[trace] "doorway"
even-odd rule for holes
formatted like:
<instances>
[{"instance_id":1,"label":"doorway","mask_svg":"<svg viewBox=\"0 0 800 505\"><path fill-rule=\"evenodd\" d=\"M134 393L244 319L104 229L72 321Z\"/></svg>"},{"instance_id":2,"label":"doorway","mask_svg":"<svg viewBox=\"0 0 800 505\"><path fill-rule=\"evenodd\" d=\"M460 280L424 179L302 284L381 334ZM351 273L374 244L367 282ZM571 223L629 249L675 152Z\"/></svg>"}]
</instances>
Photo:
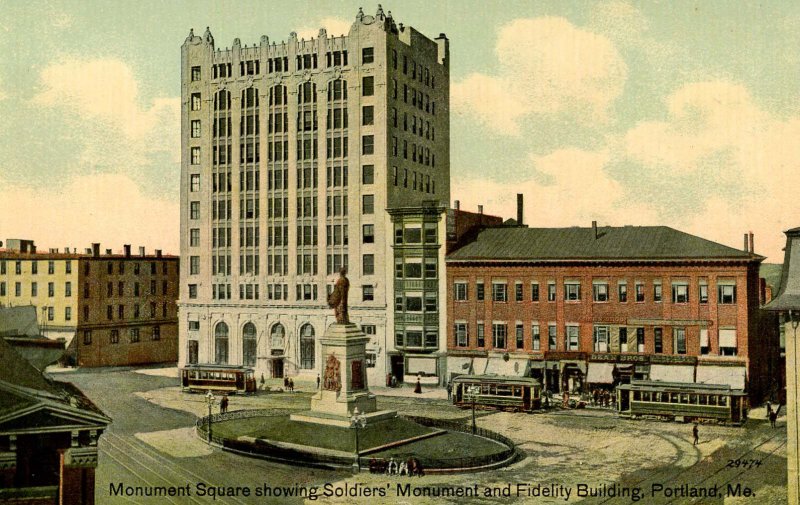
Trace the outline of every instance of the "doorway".
<instances>
[{"instance_id":1,"label":"doorway","mask_svg":"<svg viewBox=\"0 0 800 505\"><path fill-rule=\"evenodd\" d=\"M282 358L272 359L272 379L284 378L284 361Z\"/></svg>"},{"instance_id":2,"label":"doorway","mask_svg":"<svg viewBox=\"0 0 800 505\"><path fill-rule=\"evenodd\" d=\"M393 376L397 379L398 383L403 382L404 378L404 357L401 355L391 355L391 372Z\"/></svg>"}]
</instances>

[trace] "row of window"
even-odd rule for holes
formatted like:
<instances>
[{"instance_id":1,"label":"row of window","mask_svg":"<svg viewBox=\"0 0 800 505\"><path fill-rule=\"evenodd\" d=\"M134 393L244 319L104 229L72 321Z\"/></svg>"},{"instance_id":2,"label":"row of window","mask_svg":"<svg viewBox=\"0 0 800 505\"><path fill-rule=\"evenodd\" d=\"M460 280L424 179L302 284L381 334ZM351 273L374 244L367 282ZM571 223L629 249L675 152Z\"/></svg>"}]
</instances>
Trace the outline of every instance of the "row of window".
<instances>
[{"instance_id":1,"label":"row of window","mask_svg":"<svg viewBox=\"0 0 800 505\"><path fill-rule=\"evenodd\" d=\"M23 296L23 282L14 282L14 296L19 297ZM64 283L64 297L72 297L72 283L68 281ZM38 282L31 282L30 287L30 297L38 297ZM48 297L55 297L55 282L48 282ZM7 286L5 280L0 283L0 297L7 296Z\"/></svg>"},{"instance_id":2,"label":"row of window","mask_svg":"<svg viewBox=\"0 0 800 505\"><path fill-rule=\"evenodd\" d=\"M416 80L420 83L435 89L435 77L429 68L417 63L403 54L402 59L402 71L404 75L410 75L411 79ZM393 49L391 55L391 62L393 70L398 70L399 63L397 50Z\"/></svg>"},{"instance_id":3,"label":"row of window","mask_svg":"<svg viewBox=\"0 0 800 505\"><path fill-rule=\"evenodd\" d=\"M402 99L405 104L411 103L411 107L416 107L419 111L424 111L433 115L436 116L435 100L432 100L428 94L409 86L404 83L403 86L403 95ZM399 84L397 78L392 78L392 98L399 101ZM365 94L361 93L365 96L370 96Z\"/></svg>"},{"instance_id":4,"label":"row of window","mask_svg":"<svg viewBox=\"0 0 800 505\"><path fill-rule=\"evenodd\" d=\"M318 262L316 254L297 254L297 275L307 274L316 275ZM259 275L259 255L240 255L240 275L249 274ZM375 275L375 259L374 254L362 254L362 275ZM213 262L212 274L230 275L230 265L224 265L219 261ZM190 256L190 275L200 275L200 256ZM436 267L435 263L426 263L426 278L436 278ZM415 278L416 271L410 263L406 273L408 278ZM329 265L334 269L332 273L336 272L336 262L332 260L333 255L329 255ZM420 263L419 274L417 278L421 278L421 265ZM5 287L4 283L0 288L4 294ZM111 283L108 290L112 289Z\"/></svg>"},{"instance_id":5,"label":"row of window","mask_svg":"<svg viewBox=\"0 0 800 505\"><path fill-rule=\"evenodd\" d=\"M644 327L635 328L635 342L628 343L628 328L619 326L616 347L611 344L611 327L596 324L593 328L592 347L593 352L645 352L646 335ZM509 349L512 342L517 350L525 350L524 324L518 321L514 326L514 335L509 335L508 324L504 322L493 322L491 347L497 349ZM580 351L580 327L576 325L566 325L564 329L562 345L557 344L557 326L550 323L547 327L547 350L557 350ZM736 329L719 329L718 342L720 355L736 356L737 352L737 338ZM469 324L465 321L456 321L453 328L456 347L471 347L470 339ZM686 328L674 327L672 331L672 354L687 354ZM660 354L665 352L664 329L660 327L654 327L652 333L654 353ZM534 323L531 327L531 350L536 351L545 350L542 345L540 324ZM477 321L475 339L475 347L486 348L485 326L483 321ZM711 351L707 328L700 328L700 355L708 355Z\"/></svg>"},{"instance_id":6,"label":"row of window","mask_svg":"<svg viewBox=\"0 0 800 505\"><path fill-rule=\"evenodd\" d=\"M126 311L125 309L126 305L118 304L116 312L116 318L119 320L124 320ZM114 319L115 314L114 305L106 305L106 319L110 321ZM142 317L140 304L134 304L131 317L134 319L138 319ZM157 303L151 302L149 305L149 318L157 318ZM167 302L163 302L161 305L161 318L168 318L168 309ZM84 311L85 315L84 319L88 322L88 307L86 307Z\"/></svg>"},{"instance_id":7,"label":"row of window","mask_svg":"<svg viewBox=\"0 0 800 505\"><path fill-rule=\"evenodd\" d=\"M431 140L435 140L435 126L431 122L412 114L411 116L410 127L412 134ZM391 111L391 119L393 127L398 128L399 120L398 112L396 108L392 106ZM408 132L409 130L409 116L407 112L403 112L403 131Z\"/></svg>"},{"instance_id":8,"label":"row of window","mask_svg":"<svg viewBox=\"0 0 800 505\"><path fill-rule=\"evenodd\" d=\"M18 297L23 296L23 286L21 282L15 282L14 287L14 296ZM64 297L72 297L72 284L69 280L64 283ZM38 297L38 282L31 282L30 289L30 297ZM48 282L47 291L47 297L55 297L55 282ZM136 281L133 285L133 289L132 296L143 296L143 290L140 290L140 284ZM114 297L114 282L107 282L107 297ZM83 294L83 298L90 298L90 287L89 283L84 283ZM151 280L149 294L156 295L157 280ZM7 292L6 281L0 282L0 296L6 296ZM124 282L120 281L118 284L117 296L124 297ZM162 295L167 295L168 281L162 280Z\"/></svg>"},{"instance_id":9,"label":"row of window","mask_svg":"<svg viewBox=\"0 0 800 505\"><path fill-rule=\"evenodd\" d=\"M348 165L327 166L327 187L348 187ZM259 182L260 176L260 171L256 169L240 172L240 191L257 191L261 188ZM297 189L316 187L316 167L302 167L298 169ZM229 174L222 172L212 174L213 186L213 193L226 190L231 192L231 183ZM268 189L286 189L283 183L285 179L285 171L277 170L269 172L275 176L270 178ZM362 174L361 178L362 184L374 184L374 165L362 165ZM200 174L190 174L189 188L192 193L200 191ZM255 199L256 206L259 200ZM416 172L415 174L415 187L416 185ZM300 212L300 204L297 211Z\"/></svg>"},{"instance_id":10,"label":"row of window","mask_svg":"<svg viewBox=\"0 0 800 505\"><path fill-rule=\"evenodd\" d=\"M288 284L267 284L267 300L289 300ZM296 301L309 300L317 300L317 284L296 284ZM221 300L232 299L231 294L231 284L212 284L212 299ZM247 284L245 285L240 285L240 299L258 299L258 284ZM374 286L370 285L361 285L362 301L370 301L374 300ZM190 299L196 299L198 295L198 284L188 284L188 294ZM249 289L252 294L251 298L247 298L247 286L251 286ZM328 285L328 292L332 291L333 285Z\"/></svg>"},{"instance_id":11,"label":"row of window","mask_svg":"<svg viewBox=\"0 0 800 505\"><path fill-rule=\"evenodd\" d=\"M411 171L407 168L403 168L402 181L403 188L409 188L413 190L432 194L436 194L435 182L435 178L427 174L418 173L417 171ZM393 186L399 186L400 182L399 179L400 175L397 166L392 166L393 182Z\"/></svg>"},{"instance_id":12,"label":"row of window","mask_svg":"<svg viewBox=\"0 0 800 505\"><path fill-rule=\"evenodd\" d=\"M395 296L395 312L433 313L438 312L437 294L433 292L422 293L418 292L407 292Z\"/></svg>"},{"instance_id":13,"label":"row of window","mask_svg":"<svg viewBox=\"0 0 800 505\"><path fill-rule=\"evenodd\" d=\"M436 166L435 160L436 160L435 151L433 154L430 148L421 144L411 143L411 161L423 165L435 168ZM399 145L397 136L392 136L391 152L393 157L399 157ZM402 154L403 159L409 160L409 142L404 139L403 141Z\"/></svg>"},{"instance_id":14,"label":"row of window","mask_svg":"<svg viewBox=\"0 0 800 505\"><path fill-rule=\"evenodd\" d=\"M20 276L23 272L23 265L24 261L20 260L14 260L14 273ZM26 260L25 262L30 261L30 274L38 274L38 260ZM7 275L7 260L0 260L0 275ZM72 273L72 260L64 260L64 270L66 274ZM48 274L52 275L55 274L55 267L56 261L52 260L48 260ZM84 267L88 272L89 264L85 262Z\"/></svg>"},{"instance_id":15,"label":"row of window","mask_svg":"<svg viewBox=\"0 0 800 505\"><path fill-rule=\"evenodd\" d=\"M722 304L736 304L736 288L735 281L726 281L722 280L717 283L717 303ZM688 281L673 281L671 285L672 293L672 303L681 304L690 303L690 289ZM592 302L611 302L609 283L594 281L592 287ZM582 297L581 283L577 281L565 281L563 287L563 299L567 301L580 301ZM495 302L507 302L509 297L509 285L503 281L492 281L491 299ZM469 297L469 289L467 281L454 281L454 301L467 301ZM628 286L626 282L622 281L617 283L617 302L624 303L628 301ZM636 281L634 285L634 301L639 302L646 302L644 282ZM699 303L704 304L708 303L708 283L698 283L696 293ZM652 286L652 302L663 302L663 291L661 282L655 282ZM525 301L524 286L522 282L515 282L513 294L514 301L520 302ZM540 285L536 283L530 283L530 301L536 302L540 301ZM556 300L556 282L547 282L547 301L552 302ZM481 301L485 299L485 285L480 281L475 284L475 299Z\"/></svg>"},{"instance_id":16,"label":"row of window","mask_svg":"<svg viewBox=\"0 0 800 505\"><path fill-rule=\"evenodd\" d=\"M140 328L130 328L128 331L128 343L136 343L140 342ZM120 344L120 330L116 329L112 329L109 333L109 344ZM157 325L152 327L151 326L150 339L153 341L157 341L161 340L161 327ZM84 330L83 335L83 345L92 345L93 341L92 330Z\"/></svg>"}]
</instances>

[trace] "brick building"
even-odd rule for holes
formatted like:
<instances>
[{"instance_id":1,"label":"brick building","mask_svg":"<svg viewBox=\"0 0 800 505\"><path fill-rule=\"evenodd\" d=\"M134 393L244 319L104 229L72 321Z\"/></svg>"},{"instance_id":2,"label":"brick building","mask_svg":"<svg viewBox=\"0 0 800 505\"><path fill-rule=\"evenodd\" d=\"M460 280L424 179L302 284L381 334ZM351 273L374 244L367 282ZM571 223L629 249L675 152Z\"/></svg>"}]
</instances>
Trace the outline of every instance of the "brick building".
<instances>
[{"instance_id":1,"label":"brick building","mask_svg":"<svg viewBox=\"0 0 800 505\"><path fill-rule=\"evenodd\" d=\"M18 241L22 246L11 248L15 241L7 241L8 249L0 251L0 305L7 306L33 305L40 316L41 333L51 339L62 339L68 344L67 363L82 366L116 366L177 361L178 351L176 299L178 295L178 257L162 255L158 250L148 256L141 247L138 255L132 255L130 245L125 245L123 254L113 254L109 248L101 256L99 243L82 253L57 251L37 252L32 241Z\"/></svg>"},{"instance_id":2,"label":"brick building","mask_svg":"<svg viewBox=\"0 0 800 505\"><path fill-rule=\"evenodd\" d=\"M778 349L769 343L778 338L759 311L759 263L764 259L749 250L738 250L666 227L596 227L587 228L534 228L507 226L485 228L447 255L448 369L451 376L462 372L537 376L550 391L583 391L597 387L609 388L633 378L682 382L724 383L739 389L748 389L752 398L759 398L766 387L769 353Z\"/></svg>"}]
</instances>

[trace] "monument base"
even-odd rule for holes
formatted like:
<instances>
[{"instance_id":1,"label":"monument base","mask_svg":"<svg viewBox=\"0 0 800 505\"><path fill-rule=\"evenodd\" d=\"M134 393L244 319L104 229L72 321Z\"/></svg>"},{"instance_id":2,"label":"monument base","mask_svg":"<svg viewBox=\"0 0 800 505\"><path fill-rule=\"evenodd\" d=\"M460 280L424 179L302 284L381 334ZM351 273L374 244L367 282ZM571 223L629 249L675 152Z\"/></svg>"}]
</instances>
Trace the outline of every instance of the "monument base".
<instances>
[{"instance_id":1,"label":"monument base","mask_svg":"<svg viewBox=\"0 0 800 505\"><path fill-rule=\"evenodd\" d=\"M290 420L294 422L301 422L318 424L348 428L351 426L351 421L349 416L344 416L316 411L310 411L308 412L298 413L290 415ZM372 425L375 423L394 419L398 416L396 411L376 411L363 414L368 426Z\"/></svg>"}]
</instances>

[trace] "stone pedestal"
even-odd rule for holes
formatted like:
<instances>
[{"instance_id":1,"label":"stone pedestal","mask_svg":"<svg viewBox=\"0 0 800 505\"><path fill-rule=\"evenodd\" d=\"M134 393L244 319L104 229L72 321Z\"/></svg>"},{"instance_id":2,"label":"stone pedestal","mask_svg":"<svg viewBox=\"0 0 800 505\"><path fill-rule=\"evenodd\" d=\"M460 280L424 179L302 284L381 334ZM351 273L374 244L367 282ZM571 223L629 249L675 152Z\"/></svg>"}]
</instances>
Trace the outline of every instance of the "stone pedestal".
<instances>
[{"instance_id":1,"label":"stone pedestal","mask_svg":"<svg viewBox=\"0 0 800 505\"><path fill-rule=\"evenodd\" d=\"M322 369L320 389L311 399L311 412L290 415L291 420L341 426L349 426L349 419L355 409L366 416L368 422L396 417L396 411L377 411L376 396L369 392L366 367L365 346L370 339L353 323L344 324L334 323L328 327L324 335L320 340L322 361Z\"/></svg>"}]
</instances>

